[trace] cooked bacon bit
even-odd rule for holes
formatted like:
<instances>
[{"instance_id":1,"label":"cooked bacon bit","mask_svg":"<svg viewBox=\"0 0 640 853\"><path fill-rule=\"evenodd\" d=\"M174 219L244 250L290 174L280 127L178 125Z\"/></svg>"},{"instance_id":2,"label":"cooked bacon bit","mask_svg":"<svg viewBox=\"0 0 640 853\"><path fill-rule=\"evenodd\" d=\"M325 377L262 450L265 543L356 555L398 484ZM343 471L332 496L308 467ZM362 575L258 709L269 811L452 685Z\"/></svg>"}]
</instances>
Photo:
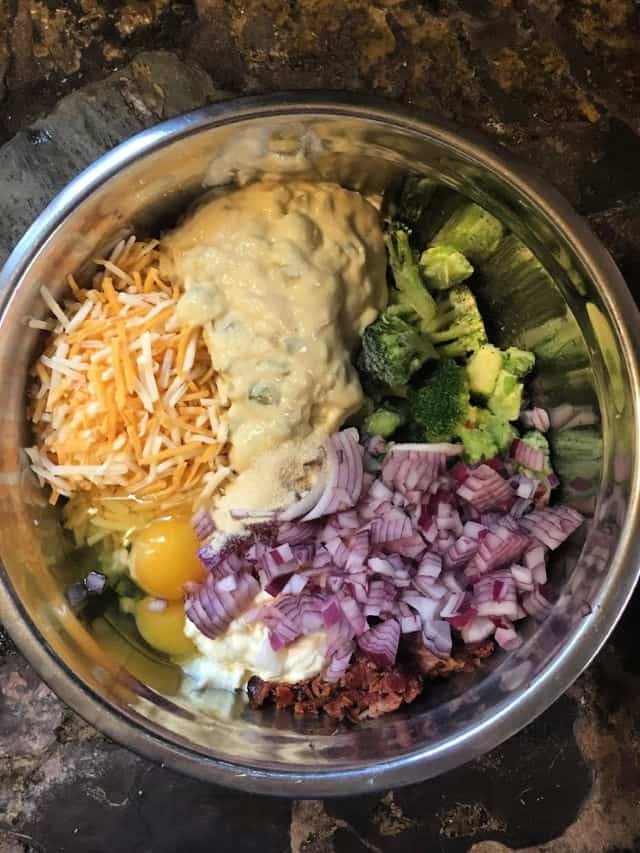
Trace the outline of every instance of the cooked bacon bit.
<instances>
[{"instance_id":1,"label":"cooked bacon bit","mask_svg":"<svg viewBox=\"0 0 640 853\"><path fill-rule=\"evenodd\" d=\"M491 639L475 644L470 644L454 651L453 655L446 658L439 658L426 648L420 638L416 635L413 641L411 649L412 653L415 657L417 667L424 676L430 679L446 677L458 672L471 672L479 666L481 660L491 655L496 647Z\"/></svg>"},{"instance_id":2,"label":"cooked bacon bit","mask_svg":"<svg viewBox=\"0 0 640 853\"><path fill-rule=\"evenodd\" d=\"M448 677L457 672L471 672L480 666L482 660L492 654L495 647L493 641L489 640L454 650L453 656L443 659L434 656L415 635L407 642L405 661L389 669L380 668L368 659L360 658L353 663L337 683L330 683L319 677L292 685L264 681L256 675L251 678L247 687L249 702L254 709L273 702L278 709L292 708L295 715L317 715L322 712L336 720L349 719L354 721L382 716L412 702L422 693L425 678L432 679Z\"/></svg>"},{"instance_id":3,"label":"cooked bacon bit","mask_svg":"<svg viewBox=\"0 0 640 853\"><path fill-rule=\"evenodd\" d=\"M318 714L322 712L337 720L347 718L354 720L376 717L398 708L404 703L411 703L422 692L422 679L420 674L400 664L392 670L381 669L369 660L359 658L337 683L330 683L319 677L293 685L286 685L266 682L256 676L250 679L247 690L252 707L257 708L271 701L279 708L292 707L295 715Z\"/></svg>"}]
</instances>

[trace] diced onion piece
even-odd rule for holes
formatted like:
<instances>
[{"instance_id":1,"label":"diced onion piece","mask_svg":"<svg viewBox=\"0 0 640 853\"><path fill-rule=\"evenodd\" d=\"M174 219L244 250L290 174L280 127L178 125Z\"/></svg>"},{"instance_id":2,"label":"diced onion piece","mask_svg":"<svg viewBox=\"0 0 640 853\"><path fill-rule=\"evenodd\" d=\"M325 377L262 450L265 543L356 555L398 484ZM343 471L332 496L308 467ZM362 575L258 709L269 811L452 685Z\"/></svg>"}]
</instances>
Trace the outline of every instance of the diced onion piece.
<instances>
[{"instance_id":1,"label":"diced onion piece","mask_svg":"<svg viewBox=\"0 0 640 853\"><path fill-rule=\"evenodd\" d=\"M397 654L401 631L401 627L396 619L388 619L381 622L358 637L357 643L362 653L379 666L387 668L394 665Z\"/></svg>"}]
</instances>

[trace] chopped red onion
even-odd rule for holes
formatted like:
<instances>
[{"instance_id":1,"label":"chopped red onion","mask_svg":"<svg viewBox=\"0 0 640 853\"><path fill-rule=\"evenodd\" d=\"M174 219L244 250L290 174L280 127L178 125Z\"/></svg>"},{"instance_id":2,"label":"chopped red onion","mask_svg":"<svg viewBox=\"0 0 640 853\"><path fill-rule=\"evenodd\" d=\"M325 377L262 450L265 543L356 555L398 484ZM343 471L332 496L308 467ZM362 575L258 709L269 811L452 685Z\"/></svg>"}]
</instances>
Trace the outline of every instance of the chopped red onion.
<instances>
[{"instance_id":1,"label":"chopped red onion","mask_svg":"<svg viewBox=\"0 0 640 853\"><path fill-rule=\"evenodd\" d=\"M345 565L346 571L350 573L360 571L364 566L371 548L369 531L365 529L359 531L349 539L348 549L349 553Z\"/></svg>"},{"instance_id":2,"label":"chopped red onion","mask_svg":"<svg viewBox=\"0 0 640 853\"><path fill-rule=\"evenodd\" d=\"M295 574L295 573L290 576L282 590L282 595L289 594L297 595L302 592L308 582L309 578L301 574Z\"/></svg>"},{"instance_id":3,"label":"chopped red onion","mask_svg":"<svg viewBox=\"0 0 640 853\"><path fill-rule=\"evenodd\" d=\"M463 532L463 536L479 541L487 534L487 528L483 524L473 521L468 521L464 523Z\"/></svg>"},{"instance_id":4,"label":"chopped red onion","mask_svg":"<svg viewBox=\"0 0 640 853\"><path fill-rule=\"evenodd\" d=\"M433 482L445 471L447 454L443 448L458 447L454 445L440 445L396 444L386 455L382 471L383 482L390 487L401 492L417 490L426 491Z\"/></svg>"},{"instance_id":5,"label":"chopped red onion","mask_svg":"<svg viewBox=\"0 0 640 853\"><path fill-rule=\"evenodd\" d=\"M523 440L515 438L512 443L510 450L510 455L516 462L532 471L543 471L545 466L545 456L543 452L533 447Z\"/></svg>"},{"instance_id":6,"label":"chopped red onion","mask_svg":"<svg viewBox=\"0 0 640 853\"><path fill-rule=\"evenodd\" d=\"M276 537L279 544L288 544L292 546L302 544L306 544L313 541L318 530L318 522L282 522L277 527Z\"/></svg>"},{"instance_id":7,"label":"chopped red onion","mask_svg":"<svg viewBox=\"0 0 640 853\"><path fill-rule=\"evenodd\" d=\"M243 612L259 592L259 586L256 580L248 573L242 573L237 575L237 586L232 592L219 589L219 582L213 574L209 575L196 591L188 594L185 600L185 609L186 615L206 637L214 638L225 632L229 624Z\"/></svg>"},{"instance_id":8,"label":"chopped red onion","mask_svg":"<svg viewBox=\"0 0 640 853\"><path fill-rule=\"evenodd\" d=\"M391 508L382 514L381 517L374 518L369 525L371 538L371 544L375 545L400 539L413 535L413 526L410 517L404 512L397 508Z\"/></svg>"},{"instance_id":9,"label":"chopped red onion","mask_svg":"<svg viewBox=\"0 0 640 853\"><path fill-rule=\"evenodd\" d=\"M341 512L336 515L336 521L341 529L350 529L357 530L361 525L357 512L353 510L350 510Z\"/></svg>"},{"instance_id":10,"label":"chopped red onion","mask_svg":"<svg viewBox=\"0 0 640 853\"><path fill-rule=\"evenodd\" d=\"M575 510L565 506L556 506L532 512L520 520L521 526L534 538L554 551L560 545L579 527L583 520L582 515Z\"/></svg>"},{"instance_id":11,"label":"chopped red onion","mask_svg":"<svg viewBox=\"0 0 640 853\"><path fill-rule=\"evenodd\" d=\"M201 508L193 515L192 520L193 527L198 540L203 541L209 537L215 530L215 524L212 516L209 510Z\"/></svg>"},{"instance_id":12,"label":"chopped red onion","mask_svg":"<svg viewBox=\"0 0 640 853\"><path fill-rule=\"evenodd\" d=\"M400 624L402 634L409 633L414 633L421 630L421 621L418 614L413 613L413 614L406 616L402 616L400 619Z\"/></svg>"},{"instance_id":13,"label":"chopped red onion","mask_svg":"<svg viewBox=\"0 0 640 853\"><path fill-rule=\"evenodd\" d=\"M447 549L443 557L443 563L446 569L453 570L463 568L470 559L478 550L480 545L479 541L468 536L462 535L451 545Z\"/></svg>"},{"instance_id":14,"label":"chopped red onion","mask_svg":"<svg viewBox=\"0 0 640 853\"><path fill-rule=\"evenodd\" d=\"M229 556L241 553L248 549L255 541L251 534L219 534L212 540L201 547L198 552L198 557L201 562L207 571L212 571Z\"/></svg>"},{"instance_id":15,"label":"chopped red onion","mask_svg":"<svg viewBox=\"0 0 640 853\"><path fill-rule=\"evenodd\" d=\"M474 619L476 618L477 612L474 606L471 604L466 606L453 616L448 618L449 622L454 629L460 631ZM469 600L471 600L471 596L469 594Z\"/></svg>"},{"instance_id":16,"label":"chopped red onion","mask_svg":"<svg viewBox=\"0 0 640 853\"><path fill-rule=\"evenodd\" d=\"M528 567L517 564L513 564L511 567L511 572L517 587L520 591L531 592L534 588L534 580L532 570Z\"/></svg>"},{"instance_id":17,"label":"chopped red onion","mask_svg":"<svg viewBox=\"0 0 640 853\"><path fill-rule=\"evenodd\" d=\"M504 572L484 576L474 584L473 591L474 606L479 616L497 617L502 616L513 619L517 614L517 592L515 580L510 573Z\"/></svg>"},{"instance_id":18,"label":"chopped red onion","mask_svg":"<svg viewBox=\"0 0 640 853\"><path fill-rule=\"evenodd\" d=\"M472 468L464 462L458 461L451 469L449 473L454 480L458 485L462 484L472 472Z\"/></svg>"},{"instance_id":19,"label":"chopped red onion","mask_svg":"<svg viewBox=\"0 0 640 853\"><path fill-rule=\"evenodd\" d=\"M416 560L420 559L427 547L425 542L421 535L416 532L415 534L385 543L385 549L394 551L402 556Z\"/></svg>"},{"instance_id":20,"label":"chopped red onion","mask_svg":"<svg viewBox=\"0 0 640 853\"><path fill-rule=\"evenodd\" d=\"M341 568L345 568L350 555L349 549L344 541L338 537L326 541L325 544L326 549L331 556L331 560L334 566Z\"/></svg>"},{"instance_id":21,"label":"chopped red onion","mask_svg":"<svg viewBox=\"0 0 640 853\"><path fill-rule=\"evenodd\" d=\"M396 619L392 618L381 622L361 635L357 639L358 646L365 656L381 667L391 667L395 663L400 639L401 627Z\"/></svg>"},{"instance_id":22,"label":"chopped red onion","mask_svg":"<svg viewBox=\"0 0 640 853\"><path fill-rule=\"evenodd\" d=\"M502 625L496 628L494 637L498 645L506 651L512 651L518 648L522 645L522 639L518 634L515 628L511 623L507 625Z\"/></svg>"},{"instance_id":23,"label":"chopped red onion","mask_svg":"<svg viewBox=\"0 0 640 853\"><path fill-rule=\"evenodd\" d=\"M534 495L539 484L539 481L520 473L515 475L511 479L511 485L515 490L518 498L529 499L533 498Z\"/></svg>"},{"instance_id":24,"label":"chopped red onion","mask_svg":"<svg viewBox=\"0 0 640 853\"><path fill-rule=\"evenodd\" d=\"M517 531L509 530L504 521L491 530L490 530L480 543L478 551L471 559L465 568L465 574L470 580L491 570L517 561L530 543L529 537Z\"/></svg>"},{"instance_id":25,"label":"chopped red onion","mask_svg":"<svg viewBox=\"0 0 640 853\"><path fill-rule=\"evenodd\" d=\"M522 498L517 498L514 502L510 510L509 514L514 518L520 518L524 516L530 508L532 502L528 499Z\"/></svg>"},{"instance_id":26,"label":"chopped red onion","mask_svg":"<svg viewBox=\"0 0 640 853\"><path fill-rule=\"evenodd\" d=\"M284 544L273 548L269 549L260 555L257 562L260 567L263 577L263 585L267 584L272 580L280 575L291 573L295 565L295 560L293 552L289 544Z\"/></svg>"},{"instance_id":27,"label":"chopped red onion","mask_svg":"<svg viewBox=\"0 0 640 853\"><path fill-rule=\"evenodd\" d=\"M496 512L484 512L480 514L479 521L483 527L488 529L492 529L496 527L498 523L502 521L503 517L500 513Z\"/></svg>"},{"instance_id":28,"label":"chopped red onion","mask_svg":"<svg viewBox=\"0 0 640 853\"><path fill-rule=\"evenodd\" d=\"M418 565L417 572L418 576L434 579L438 578L442 570L442 560L439 555L428 552L422 557Z\"/></svg>"},{"instance_id":29,"label":"chopped red onion","mask_svg":"<svg viewBox=\"0 0 640 853\"><path fill-rule=\"evenodd\" d=\"M340 599L340 607L352 630L354 635L358 636L367 630L367 624L363 609L355 599L350 597L344 597Z\"/></svg>"},{"instance_id":30,"label":"chopped red onion","mask_svg":"<svg viewBox=\"0 0 640 853\"><path fill-rule=\"evenodd\" d=\"M361 494L363 482L363 448L358 442L358 432L354 429L347 429L336 433L328 439L325 445L328 471L325 487L316 504L301 520L308 521L333 513L349 509L356 505Z\"/></svg>"},{"instance_id":31,"label":"chopped red onion","mask_svg":"<svg viewBox=\"0 0 640 853\"><path fill-rule=\"evenodd\" d=\"M220 580L218 582L216 588L222 591L227 592L231 592L235 590L237 586L237 580L236 575L230 574L225 576Z\"/></svg>"},{"instance_id":32,"label":"chopped red onion","mask_svg":"<svg viewBox=\"0 0 640 853\"><path fill-rule=\"evenodd\" d=\"M436 619L423 626L423 641L428 649L434 654L439 657L446 658L450 656L452 648L452 640L451 627L450 623L442 619Z\"/></svg>"},{"instance_id":33,"label":"chopped red onion","mask_svg":"<svg viewBox=\"0 0 640 853\"><path fill-rule=\"evenodd\" d=\"M107 582L106 576L102 573L94 571L90 571L83 581L89 595L99 595L105 590Z\"/></svg>"},{"instance_id":34,"label":"chopped red onion","mask_svg":"<svg viewBox=\"0 0 640 853\"><path fill-rule=\"evenodd\" d=\"M438 599L440 599L447 595L448 591L447 587L443 584L439 583L433 579L428 577L423 577L416 575L412 581L413 587L422 594Z\"/></svg>"},{"instance_id":35,"label":"chopped red onion","mask_svg":"<svg viewBox=\"0 0 640 853\"><path fill-rule=\"evenodd\" d=\"M461 580L458 576L455 571L450 570L444 572L441 576L441 581L446 588L452 592L463 592L467 583L463 584Z\"/></svg>"},{"instance_id":36,"label":"chopped red onion","mask_svg":"<svg viewBox=\"0 0 640 853\"><path fill-rule=\"evenodd\" d=\"M354 647L353 640L350 639L332 653L323 673L324 679L332 683L338 681L344 674L347 670L350 663Z\"/></svg>"},{"instance_id":37,"label":"chopped red onion","mask_svg":"<svg viewBox=\"0 0 640 853\"><path fill-rule=\"evenodd\" d=\"M465 643L476 643L484 640L494 634L495 630L495 624L491 619L481 616L477 616L468 621L461 630L461 634L462 638Z\"/></svg>"},{"instance_id":38,"label":"chopped red onion","mask_svg":"<svg viewBox=\"0 0 640 853\"><path fill-rule=\"evenodd\" d=\"M482 464L473 471L457 489L456 494L473 505L475 509L482 513L495 508L504 511L510 507L513 501L513 492L509 483L496 471L487 464Z\"/></svg>"}]
</instances>

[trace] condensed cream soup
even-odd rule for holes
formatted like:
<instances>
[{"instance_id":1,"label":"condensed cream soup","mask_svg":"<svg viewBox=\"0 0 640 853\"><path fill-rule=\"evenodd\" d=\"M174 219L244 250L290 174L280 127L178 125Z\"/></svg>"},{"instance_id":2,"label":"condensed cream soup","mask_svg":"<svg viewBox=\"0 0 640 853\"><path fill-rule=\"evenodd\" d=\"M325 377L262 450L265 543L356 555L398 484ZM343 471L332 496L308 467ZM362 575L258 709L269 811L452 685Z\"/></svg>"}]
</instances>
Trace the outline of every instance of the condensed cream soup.
<instances>
[{"instance_id":1,"label":"condensed cream soup","mask_svg":"<svg viewBox=\"0 0 640 853\"><path fill-rule=\"evenodd\" d=\"M350 358L362 332L386 305L385 252L378 211L361 195L331 183L264 183L256 183L208 200L162 241L164 262L185 291L177 309L180 323L204 326L206 343L229 399L230 461L236 477L218 503L216 522L221 530L234 528L226 508L268 509L289 504L299 491L309 487L309 474L324 438L335 431L362 405L362 390Z\"/></svg>"}]
</instances>

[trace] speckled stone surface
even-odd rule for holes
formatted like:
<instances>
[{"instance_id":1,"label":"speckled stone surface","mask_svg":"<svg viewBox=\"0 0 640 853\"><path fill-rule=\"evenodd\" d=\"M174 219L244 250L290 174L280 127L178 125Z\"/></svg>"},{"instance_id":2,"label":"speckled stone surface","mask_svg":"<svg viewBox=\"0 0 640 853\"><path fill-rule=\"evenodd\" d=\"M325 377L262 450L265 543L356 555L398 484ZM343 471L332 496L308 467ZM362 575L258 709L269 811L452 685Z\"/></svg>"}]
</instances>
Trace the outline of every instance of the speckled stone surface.
<instances>
[{"instance_id":1,"label":"speckled stone surface","mask_svg":"<svg viewBox=\"0 0 640 853\"><path fill-rule=\"evenodd\" d=\"M640 296L640 12L632 0L304 0L201 0L194 5L163 0L119 2L92 0L0 0L0 143L0 258L50 196L88 161L125 136L164 117L222 97L224 92L319 87L377 92L487 134L539 168L585 214L618 261L632 289ZM552 853L609 853L640 850L640 671L633 637L640 610L637 597L596 662L546 714L509 742L478 761L432 781L393 792L348 800L292 802L245 796L195 782L151 764L106 740L61 704L0 633L0 852L201 851L283 853L357 853L363 851L504 853L507 849Z\"/></svg>"}]
</instances>

